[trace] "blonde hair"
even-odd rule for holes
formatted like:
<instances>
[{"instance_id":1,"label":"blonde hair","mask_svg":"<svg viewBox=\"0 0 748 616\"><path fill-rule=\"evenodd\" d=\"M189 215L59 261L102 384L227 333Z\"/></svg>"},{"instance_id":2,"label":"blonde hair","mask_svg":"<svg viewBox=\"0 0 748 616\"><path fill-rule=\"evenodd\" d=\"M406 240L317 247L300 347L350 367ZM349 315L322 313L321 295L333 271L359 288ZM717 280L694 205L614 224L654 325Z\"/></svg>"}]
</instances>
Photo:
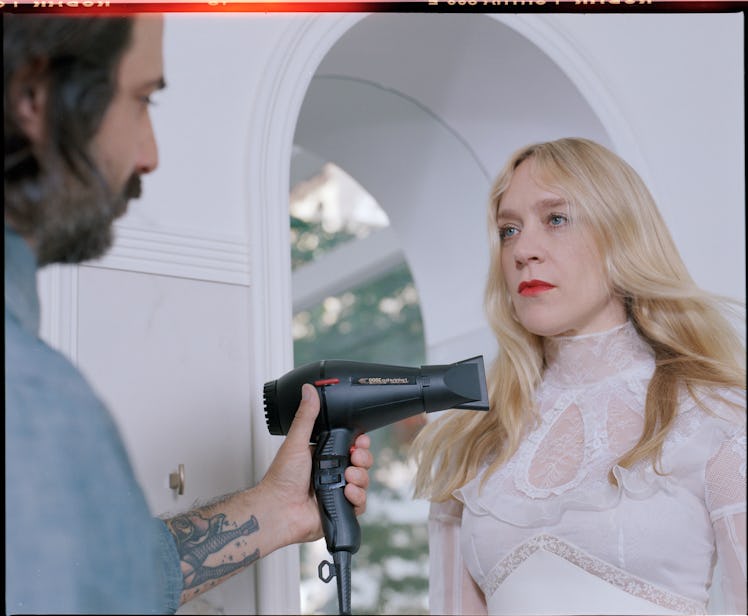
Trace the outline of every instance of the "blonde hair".
<instances>
[{"instance_id":1,"label":"blonde hair","mask_svg":"<svg viewBox=\"0 0 748 616\"><path fill-rule=\"evenodd\" d=\"M745 387L745 348L726 314L737 302L707 293L696 286L682 260L653 199L640 177L624 160L597 143L581 138L569 138L524 147L513 154L493 184L489 204L490 268L485 294L485 309L500 350L488 373L490 404L489 412L453 411L424 427L415 440L411 452L418 462L415 496L440 501L449 499L453 491L475 477L481 464L491 462L484 480L510 458L517 449L524 434L537 420L534 399L544 368L542 338L525 330L514 317L501 266L501 250L496 219L498 208L518 166L525 161L531 162L534 179L572 205L589 227L608 273L611 289L623 300L629 319L655 352L655 369L647 390L644 426L640 440L617 463L626 468L641 460L650 460L658 473L662 446L677 414L678 389L683 386L696 400L696 387Z\"/></svg>"}]
</instances>

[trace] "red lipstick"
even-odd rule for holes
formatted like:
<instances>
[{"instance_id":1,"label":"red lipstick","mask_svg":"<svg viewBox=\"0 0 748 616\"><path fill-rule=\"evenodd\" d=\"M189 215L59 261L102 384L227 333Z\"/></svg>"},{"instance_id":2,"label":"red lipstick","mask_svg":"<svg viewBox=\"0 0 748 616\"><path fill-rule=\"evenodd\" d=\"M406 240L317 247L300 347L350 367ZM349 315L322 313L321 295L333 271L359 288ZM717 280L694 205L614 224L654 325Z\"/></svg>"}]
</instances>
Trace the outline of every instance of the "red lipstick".
<instances>
[{"instance_id":1,"label":"red lipstick","mask_svg":"<svg viewBox=\"0 0 748 616\"><path fill-rule=\"evenodd\" d=\"M525 296L533 296L555 288L555 285L541 280L536 280L535 279L528 281L522 281L518 287L518 294Z\"/></svg>"}]
</instances>

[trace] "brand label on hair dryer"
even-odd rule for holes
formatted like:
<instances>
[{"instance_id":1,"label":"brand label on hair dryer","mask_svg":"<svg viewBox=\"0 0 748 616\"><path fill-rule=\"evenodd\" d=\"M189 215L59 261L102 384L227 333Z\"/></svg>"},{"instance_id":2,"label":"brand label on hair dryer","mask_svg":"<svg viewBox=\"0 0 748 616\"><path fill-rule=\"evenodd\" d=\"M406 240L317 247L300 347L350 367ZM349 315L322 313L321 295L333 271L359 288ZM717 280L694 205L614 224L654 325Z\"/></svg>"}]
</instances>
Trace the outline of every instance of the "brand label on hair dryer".
<instances>
[{"instance_id":1,"label":"brand label on hair dryer","mask_svg":"<svg viewBox=\"0 0 748 616\"><path fill-rule=\"evenodd\" d=\"M416 380L405 377L362 377L353 382L356 384L365 385L400 385L415 384Z\"/></svg>"}]
</instances>

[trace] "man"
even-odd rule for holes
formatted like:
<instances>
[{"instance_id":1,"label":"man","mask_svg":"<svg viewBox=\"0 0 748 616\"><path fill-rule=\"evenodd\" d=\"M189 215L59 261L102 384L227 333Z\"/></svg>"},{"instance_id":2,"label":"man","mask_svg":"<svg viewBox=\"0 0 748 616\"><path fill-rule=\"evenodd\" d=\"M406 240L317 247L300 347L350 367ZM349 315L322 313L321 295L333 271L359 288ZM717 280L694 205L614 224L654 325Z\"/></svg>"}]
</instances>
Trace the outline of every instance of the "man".
<instances>
[{"instance_id":1,"label":"man","mask_svg":"<svg viewBox=\"0 0 748 616\"><path fill-rule=\"evenodd\" d=\"M305 384L295 422L264 478L257 486L224 497L212 504L166 520L152 519L110 415L75 366L38 339L39 309L35 277L37 267L56 262L78 262L99 256L111 245L112 223L140 193L140 176L157 168L157 148L148 110L151 94L163 87L162 18L70 18L6 15L4 19L5 163L6 505L6 612L11 613L141 613L170 612L278 548L322 536L315 499L310 493L311 458L308 443L320 403L314 388ZM368 437L360 436L352 452L345 493L358 514L364 512L371 456Z\"/></svg>"}]
</instances>

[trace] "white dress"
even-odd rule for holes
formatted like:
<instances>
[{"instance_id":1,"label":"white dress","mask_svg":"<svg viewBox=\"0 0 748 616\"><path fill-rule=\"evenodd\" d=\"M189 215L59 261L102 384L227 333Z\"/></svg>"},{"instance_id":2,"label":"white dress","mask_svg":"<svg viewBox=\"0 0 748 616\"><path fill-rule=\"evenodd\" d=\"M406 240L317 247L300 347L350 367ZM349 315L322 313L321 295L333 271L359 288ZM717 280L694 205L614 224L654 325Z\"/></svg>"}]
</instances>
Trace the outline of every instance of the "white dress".
<instances>
[{"instance_id":1,"label":"white dress","mask_svg":"<svg viewBox=\"0 0 748 616\"><path fill-rule=\"evenodd\" d=\"M528 434L514 456L488 479L482 491L479 486L483 473L454 493L455 501L432 505L430 517L430 608L432 613L547 614L705 614L716 560L719 555L725 612L746 614L746 457L745 392L720 391L743 408L736 410L714 395L701 396L712 415L704 411L686 394L682 395L675 424L663 447L661 476L645 462L627 470L614 463L637 442L642 430L646 388L655 366L651 348L641 339L630 322L601 334L547 339L546 348L547 367L538 394L541 423ZM607 481L611 466L619 486Z\"/></svg>"}]
</instances>

